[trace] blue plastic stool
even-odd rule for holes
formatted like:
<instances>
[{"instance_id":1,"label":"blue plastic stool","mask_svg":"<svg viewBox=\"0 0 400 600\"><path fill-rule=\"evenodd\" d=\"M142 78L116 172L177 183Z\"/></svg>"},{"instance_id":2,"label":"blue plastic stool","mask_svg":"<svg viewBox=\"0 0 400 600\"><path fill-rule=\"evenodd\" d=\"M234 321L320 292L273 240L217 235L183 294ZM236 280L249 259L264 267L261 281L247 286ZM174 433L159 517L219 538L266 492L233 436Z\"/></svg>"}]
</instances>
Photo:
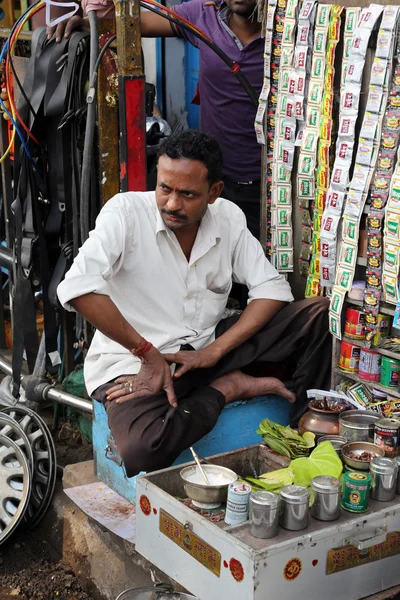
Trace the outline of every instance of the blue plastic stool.
<instances>
[{"instance_id":1,"label":"blue plastic stool","mask_svg":"<svg viewBox=\"0 0 400 600\"><path fill-rule=\"evenodd\" d=\"M196 452L201 456L206 457L255 444L263 440L255 433L261 420L268 418L285 426L289 423L289 402L277 396L267 395L249 400L236 402L228 405L223 409L214 429L194 445ZM108 425L106 412L102 404L94 400L93 442L96 477L130 502L135 503L136 495L136 477L127 478L125 472L122 461L117 450ZM190 450L185 450L176 460L174 465L185 463L193 460Z\"/></svg>"}]
</instances>

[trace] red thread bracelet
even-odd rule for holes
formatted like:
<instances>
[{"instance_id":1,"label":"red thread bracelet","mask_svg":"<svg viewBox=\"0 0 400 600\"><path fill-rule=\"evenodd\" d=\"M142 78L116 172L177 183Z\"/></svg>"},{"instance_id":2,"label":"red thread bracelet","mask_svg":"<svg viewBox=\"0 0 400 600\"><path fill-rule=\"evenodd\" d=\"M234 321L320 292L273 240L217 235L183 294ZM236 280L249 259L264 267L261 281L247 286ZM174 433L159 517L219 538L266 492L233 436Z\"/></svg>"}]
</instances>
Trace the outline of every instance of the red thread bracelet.
<instances>
[{"instance_id":1,"label":"red thread bracelet","mask_svg":"<svg viewBox=\"0 0 400 600\"><path fill-rule=\"evenodd\" d=\"M134 354L138 357L143 357L153 346L151 342L149 342L143 338L142 342L139 345L134 351Z\"/></svg>"}]
</instances>

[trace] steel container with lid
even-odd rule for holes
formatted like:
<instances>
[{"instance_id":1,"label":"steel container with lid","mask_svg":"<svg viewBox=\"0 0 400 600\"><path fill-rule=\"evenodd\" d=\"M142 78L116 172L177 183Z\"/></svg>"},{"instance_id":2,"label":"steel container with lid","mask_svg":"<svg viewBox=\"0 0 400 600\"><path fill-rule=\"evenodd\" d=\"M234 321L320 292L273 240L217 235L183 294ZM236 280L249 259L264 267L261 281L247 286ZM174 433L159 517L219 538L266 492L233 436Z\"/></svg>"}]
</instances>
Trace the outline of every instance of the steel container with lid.
<instances>
[{"instance_id":1,"label":"steel container with lid","mask_svg":"<svg viewBox=\"0 0 400 600\"><path fill-rule=\"evenodd\" d=\"M336 452L340 455L342 446L349 442L348 441L344 436L338 435L326 435L322 436L318 439L317 444L318 445L324 441L330 441Z\"/></svg>"},{"instance_id":2,"label":"steel container with lid","mask_svg":"<svg viewBox=\"0 0 400 600\"><path fill-rule=\"evenodd\" d=\"M279 523L283 528L294 531L304 529L308 526L309 518L309 509L310 493L305 487L297 485L289 485L281 488L280 493L281 503Z\"/></svg>"},{"instance_id":3,"label":"steel container with lid","mask_svg":"<svg viewBox=\"0 0 400 600\"><path fill-rule=\"evenodd\" d=\"M279 508L280 506L280 497L272 492L266 491L259 491L251 494L250 498L249 531L252 536L259 538L266 539L274 537L278 534Z\"/></svg>"},{"instance_id":4,"label":"steel container with lid","mask_svg":"<svg viewBox=\"0 0 400 600\"><path fill-rule=\"evenodd\" d=\"M396 461L392 459L384 457L374 457L370 463L371 486L370 497L378 501L387 502L393 500L396 494L397 479L398 473L398 465Z\"/></svg>"},{"instance_id":5,"label":"steel container with lid","mask_svg":"<svg viewBox=\"0 0 400 600\"><path fill-rule=\"evenodd\" d=\"M398 456L393 460L395 460L398 466L397 483L396 490L396 494L400 495L400 456Z\"/></svg>"},{"instance_id":6,"label":"steel container with lid","mask_svg":"<svg viewBox=\"0 0 400 600\"><path fill-rule=\"evenodd\" d=\"M334 477L321 475L316 477L312 480L313 503L311 509L311 515L316 519L323 521L332 521L338 519L340 515L341 485L340 480Z\"/></svg>"},{"instance_id":7,"label":"steel container with lid","mask_svg":"<svg viewBox=\"0 0 400 600\"><path fill-rule=\"evenodd\" d=\"M380 417L379 415L371 411L365 410L351 410L343 412L339 416L339 435L346 437L349 442L356 441L368 441L373 443L374 439L374 427L375 423Z\"/></svg>"}]
</instances>

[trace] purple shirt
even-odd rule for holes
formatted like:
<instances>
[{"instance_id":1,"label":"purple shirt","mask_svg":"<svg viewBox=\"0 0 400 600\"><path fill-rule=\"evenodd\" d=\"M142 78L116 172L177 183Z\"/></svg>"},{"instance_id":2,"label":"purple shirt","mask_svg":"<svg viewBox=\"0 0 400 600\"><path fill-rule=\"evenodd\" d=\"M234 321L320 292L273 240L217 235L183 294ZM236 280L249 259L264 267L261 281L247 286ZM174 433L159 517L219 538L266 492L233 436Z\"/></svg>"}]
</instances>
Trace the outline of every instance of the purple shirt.
<instances>
[{"instance_id":1,"label":"purple shirt","mask_svg":"<svg viewBox=\"0 0 400 600\"><path fill-rule=\"evenodd\" d=\"M227 66L217 54L186 29L173 27L175 33L186 39L200 50L199 84L201 108L200 115L200 129L214 136L220 144L224 158L223 174L233 182L261 180L261 147L257 142L254 125L257 108L253 104L246 92ZM173 7L176 13L190 21L206 34L232 59L237 62L250 83L259 95L261 91L263 79L263 59L264 41L259 37L244 47L228 26L226 18L229 10L221 0L210 2L203 0L191 0Z\"/></svg>"}]
</instances>

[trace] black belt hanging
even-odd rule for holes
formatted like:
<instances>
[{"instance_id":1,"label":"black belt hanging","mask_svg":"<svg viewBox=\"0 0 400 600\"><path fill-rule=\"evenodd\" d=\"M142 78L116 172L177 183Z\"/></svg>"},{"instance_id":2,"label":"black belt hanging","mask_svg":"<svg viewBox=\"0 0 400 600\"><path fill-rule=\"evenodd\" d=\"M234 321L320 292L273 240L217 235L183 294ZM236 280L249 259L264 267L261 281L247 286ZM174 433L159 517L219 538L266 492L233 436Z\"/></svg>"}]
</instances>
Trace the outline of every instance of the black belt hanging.
<instances>
[{"instance_id":1,"label":"black belt hanging","mask_svg":"<svg viewBox=\"0 0 400 600\"><path fill-rule=\"evenodd\" d=\"M31 58L24 86L24 90L34 110L35 116L22 96L19 109L21 115L41 144L41 149L26 140L38 166L35 170L17 140L15 152L14 176L18 184L13 205L15 216L15 258L13 294L13 395L18 396L24 348L29 369L32 373L38 349L38 339L36 326L35 289L41 289L43 297L44 331L46 346L46 369L51 375L58 372L58 330L57 313L54 304L54 292L59 281L64 276L61 270L71 256L69 252L64 253L66 260L57 263L62 247L67 247L72 237L75 250L79 245L79 239L75 239L79 228L79 185L80 151L78 147L78 130L85 109L84 94L84 85L88 70L87 33L74 32L67 41L64 37L59 44L47 41L46 33L44 29L33 32L31 48ZM49 298L49 291L53 297L53 302Z\"/></svg>"}]
</instances>

